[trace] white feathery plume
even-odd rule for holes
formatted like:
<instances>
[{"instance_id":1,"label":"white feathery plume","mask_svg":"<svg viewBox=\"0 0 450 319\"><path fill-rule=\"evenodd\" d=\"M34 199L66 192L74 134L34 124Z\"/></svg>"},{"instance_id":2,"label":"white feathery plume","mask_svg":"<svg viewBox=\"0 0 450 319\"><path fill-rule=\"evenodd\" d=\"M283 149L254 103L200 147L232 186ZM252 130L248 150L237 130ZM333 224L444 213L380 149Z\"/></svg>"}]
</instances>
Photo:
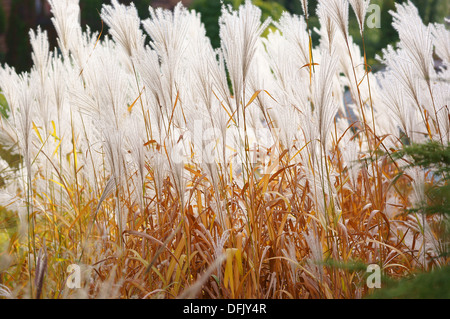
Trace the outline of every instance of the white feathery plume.
<instances>
[{"instance_id":1,"label":"white feathery plume","mask_svg":"<svg viewBox=\"0 0 450 319\"><path fill-rule=\"evenodd\" d=\"M246 104L242 100L245 94L244 93L251 64L255 55L259 38L263 31L267 28L270 23L270 17L261 24L261 10L255 6L248 0L246 0L245 4L240 6L238 11L233 11L231 7L222 6L222 14L219 20L220 30L221 45L233 88L236 107L239 120L239 111L241 103Z\"/></svg>"},{"instance_id":2,"label":"white feathery plume","mask_svg":"<svg viewBox=\"0 0 450 319\"><path fill-rule=\"evenodd\" d=\"M235 104L232 103L230 96L230 91L228 86L227 73L223 51L220 48L215 51L215 56L218 61L208 61L209 71L212 78L213 86L213 90L215 95L220 103L225 103L223 104L228 108L232 115L235 109Z\"/></svg>"},{"instance_id":3,"label":"white feathery plume","mask_svg":"<svg viewBox=\"0 0 450 319\"><path fill-rule=\"evenodd\" d=\"M220 259L224 254L224 247L229 238L230 234L230 230L225 230L220 237L217 237L216 241L215 241L213 246L214 250L214 256L216 260ZM218 265L217 270L218 278L221 278L222 274L222 273L219 266ZM205 232L208 236L209 237L211 237L210 233L209 231ZM212 237L211 241L213 241Z\"/></svg>"},{"instance_id":4,"label":"white feathery plume","mask_svg":"<svg viewBox=\"0 0 450 319\"><path fill-rule=\"evenodd\" d=\"M279 30L270 32L266 40L260 36L271 20L261 23L261 11L248 0L236 11L223 5L220 21L222 48L215 51L206 36L198 14L190 11L178 4L174 11L150 8L150 18L142 23L151 40L150 46L144 47L145 39L135 5L121 5L118 0L103 6L101 16L109 27L111 36L97 42L97 34L81 30L79 0L50 0L61 53L50 51L46 32L39 29L30 32L33 66L30 72L19 75L9 66L0 67L0 88L9 104L8 119L0 118L0 140L3 147L10 147L24 157L23 166L16 173L0 158L0 175L7 185L0 190L0 205L9 204L18 211L22 225L26 219L26 208L35 203L36 212L45 211L49 202L42 196L33 196L27 207L24 193L58 193L52 204L63 211L73 215L73 204L59 185L46 182L58 173L66 180L87 187L82 199L88 203L100 195L96 213L105 199L115 191L120 197L127 185L137 193L139 203L143 208L146 195L154 196L151 182L146 188L145 179L150 170L158 200L164 200L164 181L169 175L184 210L188 184L185 163L193 164L204 172L213 188L217 202L210 205L218 214L217 221L226 228L222 184L229 185L229 169L238 188L243 186L242 167L228 165L231 157L226 151L227 145L236 158L252 151L243 148L240 128L231 124L230 116L245 105L249 140L259 139L251 134L266 125L279 127L281 144L289 150L304 148L299 154L301 178L311 186L312 208L326 229L325 218L336 192L333 181L335 165L328 160L334 121L345 87L349 87L355 101L359 98L365 108L369 95L366 86L358 83L372 76L371 87L378 136L397 135L401 129L412 142L422 142L427 132L426 110L430 120L432 138L437 139L437 130L446 142L450 141L449 100L450 32L442 25L425 26L410 1L397 7L393 23L400 36L399 48L383 50L387 68L376 77L365 72L360 50L348 33L348 5L352 5L362 34L369 0L319 0L317 11L321 25L321 45L312 52L317 63L310 88L310 75L306 66L310 61L309 37L304 17L284 13L276 25ZM355 164L368 141L351 138L346 119L337 122L338 137L344 135L340 143L343 165L347 167L352 191L357 190L359 168ZM321 261L323 257L319 230L309 227L304 239L311 250L310 259ZM411 168L407 173L413 178L412 200L417 203L425 199L424 187L425 171ZM169 154L154 150L146 154L143 116L149 111L153 137ZM196 133L195 120L202 121L209 135L194 146L202 152L186 155L189 145L186 135ZM422 231L424 247L419 258L424 258L435 243L428 223L417 220L413 226ZM118 196L115 214L121 232L126 228L128 210ZM225 230L211 247L219 258L229 234ZM295 243L290 241L281 252L295 261ZM137 99L136 82L146 84L139 97L142 108L130 105ZM434 70L433 48L444 64L438 72ZM322 277L323 269L309 264L312 273ZM308 17L308 0L300 0L304 13ZM394 139L385 138L384 145L399 146ZM230 76L234 97L230 93L227 81L227 71ZM246 104L257 90L262 91L250 105ZM0 285L0 295L11 295L5 286ZM101 196L97 189L106 181L106 186ZM77 153L78 165L70 165ZM366 117L370 126L372 115L367 112ZM42 154L50 156L52 167ZM43 258L38 268L43 270ZM295 281L295 266L291 264ZM94 187L96 195L89 195ZM131 63L136 72L130 72ZM196 162L198 154L202 161Z\"/></svg>"},{"instance_id":5,"label":"white feathery plume","mask_svg":"<svg viewBox=\"0 0 450 319\"><path fill-rule=\"evenodd\" d=\"M71 85L74 73L71 73L72 68L63 62L58 58L53 58L49 70L49 85L52 92L51 99L56 110L56 116L55 118L60 126L64 120L63 116L67 104L66 102L68 93L68 89ZM62 134L61 129L63 127L59 127L60 134Z\"/></svg>"},{"instance_id":6,"label":"white feathery plume","mask_svg":"<svg viewBox=\"0 0 450 319\"><path fill-rule=\"evenodd\" d=\"M411 179L411 184L413 188L413 204L416 205L420 205L426 203L425 184L425 172L423 168L419 167L409 167L405 168L405 174L407 174Z\"/></svg>"},{"instance_id":7,"label":"white feathery plume","mask_svg":"<svg viewBox=\"0 0 450 319\"><path fill-rule=\"evenodd\" d=\"M439 109L437 115L439 123L439 127L443 138L443 141L447 141L447 144L450 140L450 87L449 80L450 82L450 77L437 82L433 86L433 91L435 102Z\"/></svg>"},{"instance_id":8,"label":"white feathery plume","mask_svg":"<svg viewBox=\"0 0 450 319\"><path fill-rule=\"evenodd\" d=\"M290 42L277 30L276 32L270 32L264 43L266 47L268 58L268 63L273 73L274 88L269 92L277 102L273 103L271 98L269 101L272 105L266 108L267 112L274 118L278 117L278 106L292 106L300 112L304 112L309 102L310 90L299 90L298 87L309 81L309 73L307 68L303 67L302 61L304 60L295 44Z\"/></svg>"},{"instance_id":9,"label":"white feathery plume","mask_svg":"<svg viewBox=\"0 0 450 319\"><path fill-rule=\"evenodd\" d=\"M321 263L323 260L323 250L319 235L317 233L317 228L314 222L313 230L309 229L304 235L305 240L310 250L309 257L307 261L308 267L313 271L314 275L318 277L318 280L322 280L323 276L323 267Z\"/></svg>"},{"instance_id":10,"label":"white feathery plume","mask_svg":"<svg viewBox=\"0 0 450 319\"><path fill-rule=\"evenodd\" d=\"M5 78L1 76L2 73L0 72L0 87L4 96L7 100L10 107L8 114L8 118L4 118L3 116L0 116L0 142L3 148L8 151L15 155L21 154L21 150L19 146L19 133L17 129L18 121L18 116L15 116L14 113L19 112L10 106L13 105L17 105L17 102L12 103L12 101L16 96L8 94L8 90L3 83L2 79L5 80ZM16 85L13 86L16 87Z\"/></svg>"},{"instance_id":11,"label":"white feathery plume","mask_svg":"<svg viewBox=\"0 0 450 319\"><path fill-rule=\"evenodd\" d=\"M323 0L319 0L316 11L316 13L319 19L320 25L320 30L315 31L321 35L320 41L321 41L322 46L323 44L330 53L332 49L334 37L336 30L333 23L332 18L328 15L328 11L325 8L327 4Z\"/></svg>"},{"instance_id":12,"label":"white feathery plume","mask_svg":"<svg viewBox=\"0 0 450 319\"><path fill-rule=\"evenodd\" d=\"M140 24L141 22L134 4L132 2L130 6L122 5L116 0L112 0L112 5L103 5L101 17L110 28L110 32L114 39L124 50L130 58L144 48L145 37L140 28Z\"/></svg>"},{"instance_id":13,"label":"white feathery plume","mask_svg":"<svg viewBox=\"0 0 450 319\"><path fill-rule=\"evenodd\" d=\"M325 149L327 145L327 138L338 110L338 105L334 100L332 94L333 82L336 75L337 67L337 59L333 51L331 55L324 51L322 54L318 72L315 77L313 97L314 97L314 113L316 114L317 124L319 127L319 138Z\"/></svg>"},{"instance_id":14,"label":"white feathery plume","mask_svg":"<svg viewBox=\"0 0 450 319\"><path fill-rule=\"evenodd\" d=\"M91 56L99 53L93 48L101 48L103 43L97 41L99 36L98 32L91 32L89 26L86 26L86 32L76 32L77 38L74 42L77 45L72 45L71 49L70 49L74 64L78 65L77 75L81 75L83 78L83 72L85 68L89 65ZM56 57L56 53L53 55ZM105 40L107 37L105 35Z\"/></svg>"},{"instance_id":15,"label":"white feathery plume","mask_svg":"<svg viewBox=\"0 0 450 319\"><path fill-rule=\"evenodd\" d=\"M102 56L91 56L92 64L84 70L84 83L78 83L86 89L81 88L85 93L80 96L72 94L74 99L82 106L84 112L88 114L97 120L107 123L112 121L116 128L119 128L124 120L124 115L127 111L127 103L131 103L135 98L130 98L130 81L127 71L123 68L116 67L120 63L112 50L107 50Z\"/></svg>"},{"instance_id":16,"label":"white feathery plume","mask_svg":"<svg viewBox=\"0 0 450 319\"><path fill-rule=\"evenodd\" d=\"M364 59L361 53L360 46L353 42L353 38L348 35L345 39L343 33L336 33L332 48L336 50L336 54L339 58L339 67L344 76L340 79L344 86L348 86L353 101L356 105L357 112L361 121L363 121L359 100L359 95L362 101L369 101L369 93L367 85L358 85L359 81L365 78L366 74L364 64ZM369 122L367 119L368 113L372 113L369 111L365 111L366 121ZM368 104L364 103L364 108L369 108ZM371 84L375 81L374 80L370 80Z\"/></svg>"},{"instance_id":17,"label":"white feathery plume","mask_svg":"<svg viewBox=\"0 0 450 319\"><path fill-rule=\"evenodd\" d=\"M342 34L346 41L348 37L348 13L349 15L348 8L348 0L327 0L325 4L325 0L321 0L324 2L322 7L328 16L330 17Z\"/></svg>"},{"instance_id":18,"label":"white feathery plume","mask_svg":"<svg viewBox=\"0 0 450 319\"><path fill-rule=\"evenodd\" d=\"M301 123L298 111L297 109L290 105L280 106L277 108L277 112L274 112L275 118L277 125L280 130L279 137L282 144L283 148L289 151L292 150L296 140L298 140L298 134Z\"/></svg>"},{"instance_id":19,"label":"white feathery plume","mask_svg":"<svg viewBox=\"0 0 450 319\"><path fill-rule=\"evenodd\" d=\"M42 31L38 26L36 34L32 28L29 33L32 50L32 58L34 67L38 72L40 76L42 84L40 85L44 86L45 77L46 75L50 60L49 44L48 40L47 31Z\"/></svg>"},{"instance_id":20,"label":"white feathery plume","mask_svg":"<svg viewBox=\"0 0 450 319\"><path fill-rule=\"evenodd\" d=\"M308 0L300 0L304 14L306 18L307 20L309 15L308 12Z\"/></svg>"},{"instance_id":21,"label":"white feathery plume","mask_svg":"<svg viewBox=\"0 0 450 319\"><path fill-rule=\"evenodd\" d=\"M296 67L292 67L296 62L289 50L291 47L289 42L281 34L279 30L274 31L270 30L266 39L262 39L266 49L269 59L269 64L274 76L278 89L272 94L281 96L283 92L287 91L289 84L293 82L297 72L293 73L292 71Z\"/></svg>"},{"instance_id":22,"label":"white feathery plume","mask_svg":"<svg viewBox=\"0 0 450 319\"><path fill-rule=\"evenodd\" d=\"M300 0L300 1L302 4L303 13L305 14L306 19L308 19L308 0Z\"/></svg>"},{"instance_id":23,"label":"white feathery plume","mask_svg":"<svg viewBox=\"0 0 450 319\"><path fill-rule=\"evenodd\" d=\"M440 255L439 243L434 235L429 222L423 215L414 214L413 222L416 229L422 233L422 241L419 258L424 265L426 262L426 257L430 255L436 257ZM426 182L425 172L423 168L419 167L405 167L405 172L410 178L413 189L412 198L412 202L414 206L418 206L426 204L426 194L425 190Z\"/></svg>"},{"instance_id":24,"label":"white feathery plume","mask_svg":"<svg viewBox=\"0 0 450 319\"><path fill-rule=\"evenodd\" d=\"M446 27L442 24L434 24L431 29L433 37L433 43L435 47L435 51L438 56L448 65L450 65L450 30L446 29Z\"/></svg>"},{"instance_id":25,"label":"white feathery plume","mask_svg":"<svg viewBox=\"0 0 450 319\"><path fill-rule=\"evenodd\" d=\"M309 40L309 36L307 31L306 24L305 20L303 16L294 15L284 12L278 22L274 23L276 27L280 30L284 37L289 43L293 44L293 52L297 52L297 56L300 61L301 66L308 64L310 59Z\"/></svg>"},{"instance_id":26,"label":"white feathery plume","mask_svg":"<svg viewBox=\"0 0 450 319\"><path fill-rule=\"evenodd\" d=\"M119 233L119 237L122 238L122 234L125 229L127 219L127 215L120 198L122 186L124 182L125 170L124 146L123 143L124 139L123 134L112 126L103 127L103 148L109 167L111 174L111 179L113 179L115 183L116 195L116 206L115 211L116 221L118 225ZM123 241L120 238L119 243Z\"/></svg>"},{"instance_id":27,"label":"white feathery plume","mask_svg":"<svg viewBox=\"0 0 450 319\"><path fill-rule=\"evenodd\" d=\"M66 56L71 48L76 47L76 43L73 43L74 39L81 33L81 28L79 23L80 15L79 0L48 0L51 7L51 11L53 15L52 20L58 35L58 43L64 55Z\"/></svg>"},{"instance_id":28,"label":"white feathery plume","mask_svg":"<svg viewBox=\"0 0 450 319\"><path fill-rule=\"evenodd\" d=\"M10 107L9 108L10 117L9 122L16 122L16 107L18 103L18 95L19 97L17 86L20 80L19 76L14 69L5 64L5 68L0 68L0 88L4 96L7 100Z\"/></svg>"},{"instance_id":29,"label":"white feathery plume","mask_svg":"<svg viewBox=\"0 0 450 319\"><path fill-rule=\"evenodd\" d=\"M177 87L177 80L179 75L182 58L188 44L187 36L193 16L188 11L180 1L173 11L160 8L155 9L151 7L149 8L150 14L150 18L143 21L142 23L145 30L149 35L151 39L151 45L158 55L161 63L161 66L167 86L166 91L169 97L170 104L165 106L171 109L174 105Z\"/></svg>"},{"instance_id":30,"label":"white feathery plume","mask_svg":"<svg viewBox=\"0 0 450 319\"><path fill-rule=\"evenodd\" d=\"M22 155L24 156L26 166L28 173L31 177L31 166L32 134L32 120L34 112L32 111L35 109L36 105L35 99L31 96L32 92L31 93L29 89L30 85L29 81L30 81L29 75L25 73L19 76L20 79L16 89L18 90L18 96L17 105L10 105L11 108L16 108L17 112L15 113L20 115L19 116L16 128L18 132L19 140L19 145L22 151Z\"/></svg>"},{"instance_id":31,"label":"white feathery plume","mask_svg":"<svg viewBox=\"0 0 450 319\"><path fill-rule=\"evenodd\" d=\"M355 13L359 26L361 34L363 33L364 29L366 13L370 4L370 0L349 0L349 2L353 9Z\"/></svg>"},{"instance_id":32,"label":"white feathery plume","mask_svg":"<svg viewBox=\"0 0 450 319\"><path fill-rule=\"evenodd\" d=\"M164 119L169 118L171 110L170 106L171 100L168 85L170 85L165 74L162 72L157 52L148 47L137 57L135 57L135 63L138 71L143 81L152 101L149 106L150 106L154 121L158 132L165 132ZM162 143L162 138L159 142Z\"/></svg>"},{"instance_id":33,"label":"white feathery plume","mask_svg":"<svg viewBox=\"0 0 450 319\"><path fill-rule=\"evenodd\" d=\"M297 281L297 267L298 269L297 251L294 242L288 238L287 241L286 247L281 250L283 255L289 262L290 268L289 270L291 274L291 279L295 285Z\"/></svg>"},{"instance_id":34,"label":"white feathery plume","mask_svg":"<svg viewBox=\"0 0 450 319\"><path fill-rule=\"evenodd\" d=\"M408 0L408 2L403 4L396 4L397 12L390 11L393 17L393 26L398 32L400 39L399 45L406 53L410 59L414 68L417 68L421 77L429 83L431 78L435 76L433 65L433 43L431 33L431 28L424 25L419 15L417 8Z\"/></svg>"},{"instance_id":35,"label":"white feathery plume","mask_svg":"<svg viewBox=\"0 0 450 319\"><path fill-rule=\"evenodd\" d=\"M44 128L44 137L51 132L50 124L51 120L50 108L49 101L49 97L45 89L41 89L46 87L48 80L48 76L47 71L43 78L36 69L32 69L29 75L30 83L35 83L38 85L33 85L28 88L36 102L36 107L37 107L33 121L36 126Z\"/></svg>"},{"instance_id":36,"label":"white feathery plume","mask_svg":"<svg viewBox=\"0 0 450 319\"><path fill-rule=\"evenodd\" d=\"M188 46L192 51L189 55L197 57L194 59L190 59L189 64L193 67L191 72L193 77L192 81L193 83L191 93L192 98L202 103L211 117L211 107L214 99L216 99L213 94L213 79L212 72L210 72L210 66L217 63L216 56L212 47L211 44L203 40L195 46Z\"/></svg>"},{"instance_id":37,"label":"white feathery plume","mask_svg":"<svg viewBox=\"0 0 450 319\"><path fill-rule=\"evenodd\" d=\"M124 160L123 136L121 132L116 130L111 127L105 127L103 130L103 135L104 141L103 146L105 155L108 162L111 173L111 175L114 179L118 189L122 184L124 173L124 168L125 158Z\"/></svg>"},{"instance_id":38,"label":"white feathery plume","mask_svg":"<svg viewBox=\"0 0 450 319\"><path fill-rule=\"evenodd\" d=\"M164 179L168 176L168 170L169 168L167 164L167 160L166 157L161 154L157 152L152 152L149 157L150 159L150 164L153 175L153 177L155 185L155 191L158 196L158 199L161 199Z\"/></svg>"},{"instance_id":39,"label":"white feathery plume","mask_svg":"<svg viewBox=\"0 0 450 319\"><path fill-rule=\"evenodd\" d=\"M343 146L341 152L345 166L346 164L348 175L350 178L351 190L357 190L357 181L359 169L359 162L358 164L359 157L359 145L357 141L353 138L351 138L349 132L342 137L341 142Z\"/></svg>"},{"instance_id":40,"label":"white feathery plume","mask_svg":"<svg viewBox=\"0 0 450 319\"><path fill-rule=\"evenodd\" d=\"M391 74L395 77L396 81L400 84L404 93L410 98L421 113L423 113L423 109L426 104L424 102L423 86L420 82L420 78L417 74L417 69L414 68L406 52L403 49L395 50L389 45L387 49L383 50L383 63L391 70Z\"/></svg>"},{"instance_id":41,"label":"white feathery plume","mask_svg":"<svg viewBox=\"0 0 450 319\"><path fill-rule=\"evenodd\" d=\"M386 105L389 116L394 123L408 136L412 142L418 142L417 138L418 138L416 121L417 113L417 109L411 109L409 104L414 102L404 95L399 93L403 89L399 82L395 78L393 74L389 72L384 72L377 76L378 83L382 86L381 95L382 93L381 102Z\"/></svg>"},{"instance_id":42,"label":"white feathery plume","mask_svg":"<svg viewBox=\"0 0 450 319\"><path fill-rule=\"evenodd\" d=\"M143 146L145 142L141 136L141 132L145 130L139 125L139 119L136 117L130 117L128 120L128 130L126 131L127 139L127 143L129 147L131 153L131 157L136 168L137 176L136 180L137 182L136 191L139 202L141 209L143 209L144 201L144 189L146 173L145 168L145 151Z\"/></svg>"},{"instance_id":43,"label":"white feathery plume","mask_svg":"<svg viewBox=\"0 0 450 319\"><path fill-rule=\"evenodd\" d=\"M15 298L12 292L6 285L0 284L0 297L2 297L8 299L15 299Z\"/></svg>"},{"instance_id":44,"label":"white feathery plume","mask_svg":"<svg viewBox=\"0 0 450 319\"><path fill-rule=\"evenodd\" d=\"M146 32L150 35L152 42L152 46L158 53L162 59L167 59L169 64L174 63L176 65L180 60L182 54L186 47L186 43L185 39L189 28L190 18L190 14L185 7L184 8L180 2L172 11L161 8L155 9L151 7L149 8L150 14L150 18L143 21L142 23Z\"/></svg>"},{"instance_id":45,"label":"white feathery plume","mask_svg":"<svg viewBox=\"0 0 450 319\"><path fill-rule=\"evenodd\" d=\"M185 163L185 158L183 155L183 147L182 142L167 145L167 159L169 166L172 179L177 193L180 201L181 209L184 210L185 201L186 195L186 175L184 167Z\"/></svg>"}]
</instances>

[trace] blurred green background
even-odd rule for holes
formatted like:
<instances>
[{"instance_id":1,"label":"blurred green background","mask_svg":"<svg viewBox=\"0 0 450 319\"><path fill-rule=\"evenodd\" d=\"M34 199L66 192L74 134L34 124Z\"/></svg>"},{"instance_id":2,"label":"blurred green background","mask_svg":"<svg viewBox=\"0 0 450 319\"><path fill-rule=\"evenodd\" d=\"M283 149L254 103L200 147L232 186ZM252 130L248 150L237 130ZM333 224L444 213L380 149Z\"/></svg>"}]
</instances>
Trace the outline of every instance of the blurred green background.
<instances>
[{"instance_id":1,"label":"blurred green background","mask_svg":"<svg viewBox=\"0 0 450 319\"><path fill-rule=\"evenodd\" d=\"M15 67L19 71L29 70L31 66L30 44L28 42L28 32L30 28L35 28L39 25L49 32L51 45L56 45L55 32L51 23L48 5L45 0L0 0L0 43L0 61ZM378 4L381 9L381 29L372 29L366 28L366 47L370 64L375 65L376 61L372 58L389 44L398 41L396 33L391 26L392 21L388 11L394 9L394 0L372 0L371 4ZM218 21L221 5L221 0L186 0L185 3L202 14L202 18L214 47L220 46ZM418 8L425 23L434 22L442 22L444 17L449 16L450 0L412 0ZM263 18L271 15L276 21L284 10L297 14L303 14L299 0L252 0L257 5L263 10ZM80 0L81 12L81 21L83 25L89 25L91 29L99 31L101 27L101 22L99 16L102 4L111 1L93 0ZM136 0L134 2L142 19L148 18L148 5L172 7L178 1ZM350 10L350 22L349 26L350 32L354 37L356 43L361 44L358 26L352 10ZM310 27L318 27L318 20L314 13L318 0L309 0ZM246 0L224 0L223 2L237 7ZM121 0L122 3L130 3L132 0ZM317 37L313 32L313 40L317 42Z\"/></svg>"}]
</instances>

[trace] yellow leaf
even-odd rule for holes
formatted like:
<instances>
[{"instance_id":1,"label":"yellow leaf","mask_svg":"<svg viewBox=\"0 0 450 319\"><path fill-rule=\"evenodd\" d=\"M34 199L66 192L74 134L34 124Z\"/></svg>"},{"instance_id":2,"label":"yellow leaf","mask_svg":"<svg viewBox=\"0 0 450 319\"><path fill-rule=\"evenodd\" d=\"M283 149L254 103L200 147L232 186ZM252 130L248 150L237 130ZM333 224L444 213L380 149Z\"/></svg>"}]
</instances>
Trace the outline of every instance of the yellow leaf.
<instances>
[{"instance_id":1,"label":"yellow leaf","mask_svg":"<svg viewBox=\"0 0 450 319\"><path fill-rule=\"evenodd\" d=\"M173 290L174 295L177 295L180 287L181 285L181 283L180 278L183 272L183 275L186 271L187 267L189 264L189 262L185 262L187 256L184 254L180 256L179 263L180 264L177 268L175 276L174 285L174 292ZM180 266L183 265L183 268Z\"/></svg>"},{"instance_id":2,"label":"yellow leaf","mask_svg":"<svg viewBox=\"0 0 450 319\"><path fill-rule=\"evenodd\" d=\"M62 140L60 139L59 138L59 142L55 150L52 155L52 157L56 154L61 144Z\"/></svg>"},{"instance_id":3,"label":"yellow leaf","mask_svg":"<svg viewBox=\"0 0 450 319\"><path fill-rule=\"evenodd\" d=\"M63 188L65 188L64 185L52 179L48 179L51 181L55 183Z\"/></svg>"},{"instance_id":4,"label":"yellow leaf","mask_svg":"<svg viewBox=\"0 0 450 319\"><path fill-rule=\"evenodd\" d=\"M236 260L239 272L239 273L242 277L243 273L242 258L242 254L240 249L237 249L235 255Z\"/></svg>"},{"instance_id":5,"label":"yellow leaf","mask_svg":"<svg viewBox=\"0 0 450 319\"><path fill-rule=\"evenodd\" d=\"M227 288L228 288L228 284L232 277L232 265L233 253L231 249L227 249L226 252L226 259L227 259L224 276L224 287Z\"/></svg>"},{"instance_id":6,"label":"yellow leaf","mask_svg":"<svg viewBox=\"0 0 450 319\"><path fill-rule=\"evenodd\" d=\"M132 249L128 249L135 254L135 257L128 257L131 259L137 260L141 262L144 266L144 267L148 267L149 264L148 261L144 260L138 252Z\"/></svg>"},{"instance_id":7,"label":"yellow leaf","mask_svg":"<svg viewBox=\"0 0 450 319\"><path fill-rule=\"evenodd\" d=\"M51 137L52 135L55 139L60 140L60 139L56 134L56 127L54 121L51 121L53 128L53 132L51 133Z\"/></svg>"},{"instance_id":8,"label":"yellow leaf","mask_svg":"<svg viewBox=\"0 0 450 319\"><path fill-rule=\"evenodd\" d=\"M226 249L226 256L227 261L225 269L224 280L224 284L226 289L227 288L229 283L231 291L232 297L233 298L234 298L235 290L235 286L233 268L233 260L237 250L236 248L230 248Z\"/></svg>"},{"instance_id":9,"label":"yellow leaf","mask_svg":"<svg viewBox=\"0 0 450 319\"><path fill-rule=\"evenodd\" d=\"M257 97L262 91L263 90L260 90L256 91L250 99L248 103L246 104L245 108L247 108Z\"/></svg>"},{"instance_id":10,"label":"yellow leaf","mask_svg":"<svg viewBox=\"0 0 450 319\"><path fill-rule=\"evenodd\" d=\"M184 235L180 240L176 249L174 253L175 258L172 258L171 262L170 262L168 270L166 276L166 281L169 281L173 273L176 263L178 263L183 249L184 249L185 244L185 240ZM179 265L180 267L182 266L180 265Z\"/></svg>"},{"instance_id":11,"label":"yellow leaf","mask_svg":"<svg viewBox=\"0 0 450 319\"><path fill-rule=\"evenodd\" d=\"M269 181L270 175L266 174L267 175L264 175L262 179L259 182L259 186L263 185L262 189L262 193L265 193L267 190L268 185Z\"/></svg>"},{"instance_id":12,"label":"yellow leaf","mask_svg":"<svg viewBox=\"0 0 450 319\"><path fill-rule=\"evenodd\" d=\"M38 137L42 144L43 142L43 141L38 129L34 122L32 122L32 124L33 128L36 133Z\"/></svg>"},{"instance_id":13,"label":"yellow leaf","mask_svg":"<svg viewBox=\"0 0 450 319\"><path fill-rule=\"evenodd\" d=\"M132 109L141 96L145 87L141 90L141 91L139 95L136 99L128 108L128 112L130 112L131 114Z\"/></svg>"}]
</instances>

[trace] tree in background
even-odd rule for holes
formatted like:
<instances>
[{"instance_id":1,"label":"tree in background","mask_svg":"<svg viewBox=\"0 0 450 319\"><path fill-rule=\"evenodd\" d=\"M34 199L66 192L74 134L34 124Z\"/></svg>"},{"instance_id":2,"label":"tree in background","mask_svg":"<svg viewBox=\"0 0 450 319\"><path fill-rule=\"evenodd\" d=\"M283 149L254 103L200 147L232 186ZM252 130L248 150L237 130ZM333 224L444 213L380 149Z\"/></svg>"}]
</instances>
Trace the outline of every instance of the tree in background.
<instances>
[{"instance_id":1,"label":"tree in background","mask_svg":"<svg viewBox=\"0 0 450 319\"><path fill-rule=\"evenodd\" d=\"M4 33L6 29L6 15L4 10L3 7L0 6L0 33Z\"/></svg>"},{"instance_id":2,"label":"tree in background","mask_svg":"<svg viewBox=\"0 0 450 319\"><path fill-rule=\"evenodd\" d=\"M28 33L31 28L35 27L35 0L13 0L11 6L11 12L7 27L6 42L8 49L6 53L5 60L8 64L15 67L19 71L29 70L31 66L31 46Z\"/></svg>"},{"instance_id":3,"label":"tree in background","mask_svg":"<svg viewBox=\"0 0 450 319\"><path fill-rule=\"evenodd\" d=\"M50 46L56 46L56 32L51 21L51 17L42 12L36 12L36 0L12 0L10 16L6 26L4 9L0 7L0 33L6 32L6 42L8 50L2 55L0 55L1 62L14 66L17 71L21 72L29 70L32 64L31 55L31 47L29 39L29 29L35 29L38 25L44 30L48 31ZM102 27L102 23L99 14L103 4L110 1L98 0L80 0L81 16L81 24L84 26L89 25L91 31L100 31ZM149 14L148 8L152 0L140 0L136 1L128 0L119 0L119 2L127 4L134 2L141 18L147 18Z\"/></svg>"}]
</instances>

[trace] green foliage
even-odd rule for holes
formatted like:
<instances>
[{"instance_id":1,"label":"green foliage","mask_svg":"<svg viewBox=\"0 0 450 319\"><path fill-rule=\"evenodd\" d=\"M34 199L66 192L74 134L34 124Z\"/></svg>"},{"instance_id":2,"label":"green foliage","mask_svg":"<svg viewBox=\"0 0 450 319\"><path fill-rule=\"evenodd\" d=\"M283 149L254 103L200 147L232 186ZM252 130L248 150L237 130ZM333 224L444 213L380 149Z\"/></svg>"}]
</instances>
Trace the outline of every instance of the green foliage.
<instances>
[{"instance_id":1,"label":"green foliage","mask_svg":"<svg viewBox=\"0 0 450 319\"><path fill-rule=\"evenodd\" d=\"M419 205L415 208L410 210L412 212L419 212L428 215L441 214L450 217L450 186L448 182L450 181L450 146L445 146L435 141L430 141L424 144L415 144L406 147L394 155L398 158L403 157L406 155L412 158L411 166L418 166L432 173L435 181L432 186L426 186L426 194L428 201Z\"/></svg>"},{"instance_id":2,"label":"green foliage","mask_svg":"<svg viewBox=\"0 0 450 319\"><path fill-rule=\"evenodd\" d=\"M0 142L0 158L1 158L7 162L9 166L13 169L18 169L20 165L22 162L22 156L18 154L12 152L11 149L5 148Z\"/></svg>"},{"instance_id":3,"label":"green foliage","mask_svg":"<svg viewBox=\"0 0 450 319\"><path fill-rule=\"evenodd\" d=\"M81 18L81 23L83 26L88 24L91 31L101 31L102 25L100 17L100 13L103 1L101 0L80 0Z\"/></svg>"},{"instance_id":4,"label":"green foliage","mask_svg":"<svg viewBox=\"0 0 450 319\"><path fill-rule=\"evenodd\" d=\"M102 25L100 14L103 4L106 4L110 3L102 0L80 0L81 18L81 25L89 25L90 31L101 31ZM133 1L141 19L145 19L149 17L149 7L151 3L151 0L141 0L137 1ZM119 0L119 3L130 4L132 1L126 0Z\"/></svg>"},{"instance_id":5,"label":"green foliage","mask_svg":"<svg viewBox=\"0 0 450 319\"><path fill-rule=\"evenodd\" d=\"M219 28L218 22L221 12L221 5L220 1L216 0L212 1L208 0L194 0L190 8L200 13L203 24L204 23L207 35L210 39L213 47L216 48L220 47Z\"/></svg>"},{"instance_id":6,"label":"green foliage","mask_svg":"<svg viewBox=\"0 0 450 319\"><path fill-rule=\"evenodd\" d=\"M450 3L446 0L411 0L416 5L425 24L436 22L442 23L444 18L450 14L449 9L450 11Z\"/></svg>"},{"instance_id":7,"label":"green foliage","mask_svg":"<svg viewBox=\"0 0 450 319\"><path fill-rule=\"evenodd\" d=\"M33 27L31 19L34 13L34 1L30 0L12 0L11 13L8 24L8 32L6 35L6 40L8 51L5 58L7 63L15 67L17 71L25 71L30 69L32 64L31 55L31 47L28 33L30 28Z\"/></svg>"},{"instance_id":8,"label":"green foliage","mask_svg":"<svg viewBox=\"0 0 450 319\"><path fill-rule=\"evenodd\" d=\"M9 107L6 99L4 95L0 93L0 116L4 116L2 117L7 118L8 116Z\"/></svg>"},{"instance_id":9,"label":"green foliage","mask_svg":"<svg viewBox=\"0 0 450 319\"><path fill-rule=\"evenodd\" d=\"M371 299L450 299L450 267L447 266L442 268L434 270L428 273L421 273L407 279L403 279L399 281L394 281L388 282L386 288L374 291L368 298Z\"/></svg>"},{"instance_id":10,"label":"green foliage","mask_svg":"<svg viewBox=\"0 0 450 319\"><path fill-rule=\"evenodd\" d=\"M413 160L410 166L419 166L425 169L431 169L438 175L448 180L450 171L450 146L445 146L440 143L436 141L430 141L424 144L414 144L405 148L397 153L396 156L398 158L403 157L406 155L410 156Z\"/></svg>"},{"instance_id":11,"label":"green foliage","mask_svg":"<svg viewBox=\"0 0 450 319\"><path fill-rule=\"evenodd\" d=\"M319 263L326 267L334 268L335 269L342 269L344 270L353 272L358 271L366 271L367 267L368 266L364 263L360 261L350 261L344 262L337 260L331 259L326 260L326 261Z\"/></svg>"}]
</instances>

